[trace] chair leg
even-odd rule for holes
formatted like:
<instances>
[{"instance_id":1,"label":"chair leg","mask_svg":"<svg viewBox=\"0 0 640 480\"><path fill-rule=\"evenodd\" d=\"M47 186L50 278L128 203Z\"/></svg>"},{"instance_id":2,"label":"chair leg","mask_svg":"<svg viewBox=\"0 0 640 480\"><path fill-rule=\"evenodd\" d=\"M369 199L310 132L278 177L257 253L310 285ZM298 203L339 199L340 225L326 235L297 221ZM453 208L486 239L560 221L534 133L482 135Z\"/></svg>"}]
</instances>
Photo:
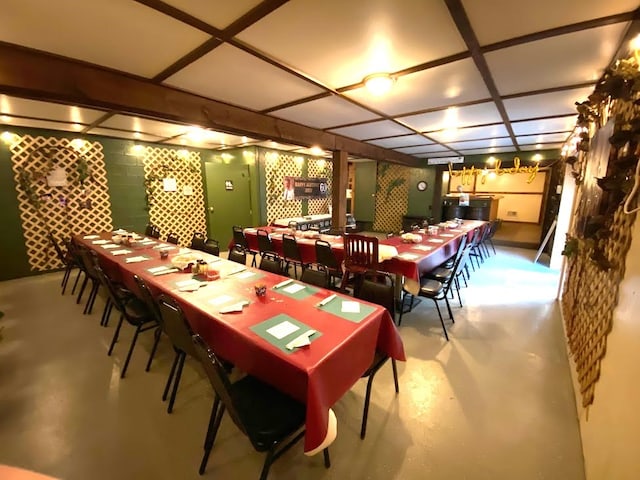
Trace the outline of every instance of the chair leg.
<instances>
[{"instance_id":1,"label":"chair leg","mask_svg":"<svg viewBox=\"0 0 640 480\"><path fill-rule=\"evenodd\" d=\"M168 394L175 372L177 366L179 361L179 353L177 350L172 365L163 394L162 399L164 401L166 401Z\"/></svg>"},{"instance_id":2,"label":"chair leg","mask_svg":"<svg viewBox=\"0 0 640 480\"><path fill-rule=\"evenodd\" d=\"M173 387L168 407L167 413L172 413L181 377L186 356L186 352L179 352L179 361L176 374L174 378Z\"/></svg>"},{"instance_id":3,"label":"chair leg","mask_svg":"<svg viewBox=\"0 0 640 480\"><path fill-rule=\"evenodd\" d=\"M154 337L155 337L153 346L146 366L145 371L149 372L154 357L158 346L161 335L161 330L159 326L155 331L154 333Z\"/></svg>"},{"instance_id":4,"label":"chair leg","mask_svg":"<svg viewBox=\"0 0 640 480\"><path fill-rule=\"evenodd\" d=\"M260 480L266 480L270 468L272 463L273 463L275 454L275 443L268 451L265 460L262 471L260 476Z\"/></svg>"},{"instance_id":5,"label":"chair leg","mask_svg":"<svg viewBox=\"0 0 640 480\"><path fill-rule=\"evenodd\" d=\"M91 314L91 313L99 287L99 284L96 280L92 279L91 289L88 297L87 302L83 311L83 314Z\"/></svg>"},{"instance_id":6,"label":"chair leg","mask_svg":"<svg viewBox=\"0 0 640 480\"><path fill-rule=\"evenodd\" d=\"M122 313L120 316L119 322L114 333L114 335L110 346L108 352L108 356L111 356L114 346L117 341L122 324L124 319L124 315Z\"/></svg>"},{"instance_id":7,"label":"chair leg","mask_svg":"<svg viewBox=\"0 0 640 480\"><path fill-rule=\"evenodd\" d=\"M83 294L87 284L89 278L87 274L86 273L83 282L81 286L80 291L76 300L76 304L80 304Z\"/></svg>"},{"instance_id":8,"label":"chair leg","mask_svg":"<svg viewBox=\"0 0 640 480\"><path fill-rule=\"evenodd\" d=\"M79 279L82 273L82 270L79 269L76 276L72 290L72 295L75 295L75 293Z\"/></svg>"},{"instance_id":9,"label":"chair leg","mask_svg":"<svg viewBox=\"0 0 640 480\"><path fill-rule=\"evenodd\" d=\"M448 300L445 295L445 301L448 311L452 323L455 323L454 317L451 309L450 304Z\"/></svg>"},{"instance_id":10,"label":"chair leg","mask_svg":"<svg viewBox=\"0 0 640 480\"><path fill-rule=\"evenodd\" d=\"M100 326L107 326L108 320L111 313L112 307L111 297L107 297L107 298L103 312L101 319Z\"/></svg>"},{"instance_id":11,"label":"chair leg","mask_svg":"<svg viewBox=\"0 0 640 480\"><path fill-rule=\"evenodd\" d=\"M124 378L127 370L128 366L130 360L139 334L141 329L141 325L138 325L134 334L128 353L124 364L123 367L120 378Z\"/></svg>"},{"instance_id":12,"label":"chair leg","mask_svg":"<svg viewBox=\"0 0 640 480\"><path fill-rule=\"evenodd\" d=\"M70 278L71 272L73 267L68 265L65 269L65 271L61 285L62 289L61 294L64 295L65 293L69 278Z\"/></svg>"},{"instance_id":13,"label":"chair leg","mask_svg":"<svg viewBox=\"0 0 640 480\"><path fill-rule=\"evenodd\" d=\"M212 408L208 429L205 437L204 454L199 469L199 473L200 475L204 474L211 451L212 450L225 408L224 404L221 404L217 395Z\"/></svg>"},{"instance_id":14,"label":"chair leg","mask_svg":"<svg viewBox=\"0 0 640 480\"><path fill-rule=\"evenodd\" d=\"M256 254L252 254L252 262L251 266L254 268L256 268L257 264L256 259Z\"/></svg>"},{"instance_id":15,"label":"chair leg","mask_svg":"<svg viewBox=\"0 0 640 480\"><path fill-rule=\"evenodd\" d=\"M397 369L396 360L393 358L391 358L391 361L393 373L395 388L396 393L399 393L399 387Z\"/></svg>"},{"instance_id":16,"label":"chair leg","mask_svg":"<svg viewBox=\"0 0 640 480\"><path fill-rule=\"evenodd\" d=\"M369 406L371 393L372 383L375 376L375 371L369 377L366 390L364 407L363 416L360 435L361 439L364 439L366 435L366 431L368 416Z\"/></svg>"},{"instance_id":17,"label":"chair leg","mask_svg":"<svg viewBox=\"0 0 640 480\"><path fill-rule=\"evenodd\" d=\"M445 324L444 323L440 308L439 307L438 301L435 299L433 299L434 303L435 303L440 320L444 333L446 340L449 341L449 339Z\"/></svg>"},{"instance_id":18,"label":"chair leg","mask_svg":"<svg viewBox=\"0 0 640 480\"><path fill-rule=\"evenodd\" d=\"M325 468L330 468L331 464L329 452L329 449L327 448L323 449L324 461Z\"/></svg>"}]
</instances>

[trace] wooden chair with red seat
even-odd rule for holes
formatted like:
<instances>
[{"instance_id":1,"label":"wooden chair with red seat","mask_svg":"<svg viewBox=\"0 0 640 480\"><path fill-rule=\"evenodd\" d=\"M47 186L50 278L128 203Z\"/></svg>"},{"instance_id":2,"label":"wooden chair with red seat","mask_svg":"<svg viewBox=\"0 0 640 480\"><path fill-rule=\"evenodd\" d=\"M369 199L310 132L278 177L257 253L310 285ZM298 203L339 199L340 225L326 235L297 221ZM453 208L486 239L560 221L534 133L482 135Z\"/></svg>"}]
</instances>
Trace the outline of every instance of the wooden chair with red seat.
<instances>
[{"instance_id":1,"label":"wooden chair with red seat","mask_svg":"<svg viewBox=\"0 0 640 480\"><path fill-rule=\"evenodd\" d=\"M340 287L343 292L352 276L358 278L367 272L379 270L379 257L378 252L379 248L378 239L374 237L352 234L346 234L343 236L344 252L344 273Z\"/></svg>"}]
</instances>

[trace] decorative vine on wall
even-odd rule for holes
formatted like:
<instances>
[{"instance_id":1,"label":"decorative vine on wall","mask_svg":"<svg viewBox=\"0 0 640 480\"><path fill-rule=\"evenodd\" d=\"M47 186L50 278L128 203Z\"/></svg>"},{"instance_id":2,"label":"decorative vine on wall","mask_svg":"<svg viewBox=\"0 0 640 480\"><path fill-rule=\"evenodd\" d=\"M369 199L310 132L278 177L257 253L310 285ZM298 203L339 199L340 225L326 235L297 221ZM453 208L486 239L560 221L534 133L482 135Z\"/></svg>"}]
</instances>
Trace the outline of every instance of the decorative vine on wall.
<instances>
[{"instance_id":1,"label":"decorative vine on wall","mask_svg":"<svg viewBox=\"0 0 640 480\"><path fill-rule=\"evenodd\" d=\"M640 180L638 174L640 147L640 72L636 58L618 61L615 66L607 70L588 100L578 105L578 133L575 139L575 151L566 158L577 184L576 206L574 221L563 252L569 259L562 307L571 354L575 360L583 406L593 404L596 385L600 375L600 363L606 352L607 336L612 329L613 313L618 301L619 285L624 276L626 257L630 246L637 202L636 194Z\"/></svg>"},{"instance_id":2,"label":"decorative vine on wall","mask_svg":"<svg viewBox=\"0 0 640 480\"><path fill-rule=\"evenodd\" d=\"M375 216L373 230L386 232L399 231L402 227L402 216L407 212L408 202L408 182L411 172L410 168L398 165L381 162L378 165L376 189L376 195Z\"/></svg>"},{"instance_id":3,"label":"decorative vine on wall","mask_svg":"<svg viewBox=\"0 0 640 480\"><path fill-rule=\"evenodd\" d=\"M62 138L24 135L15 137L11 143L12 163L22 226L30 266L33 271L44 271L62 267L47 237L50 232L58 241L79 233L112 230L112 220L103 151L101 143L73 140Z\"/></svg>"}]
</instances>

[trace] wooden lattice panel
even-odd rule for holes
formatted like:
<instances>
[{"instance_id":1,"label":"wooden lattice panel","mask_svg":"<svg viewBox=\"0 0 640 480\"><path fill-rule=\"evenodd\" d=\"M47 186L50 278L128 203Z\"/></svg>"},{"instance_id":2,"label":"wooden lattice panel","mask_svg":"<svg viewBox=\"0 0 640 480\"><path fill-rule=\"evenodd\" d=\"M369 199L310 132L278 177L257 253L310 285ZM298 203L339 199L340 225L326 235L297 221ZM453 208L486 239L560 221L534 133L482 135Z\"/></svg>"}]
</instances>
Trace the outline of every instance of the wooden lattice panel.
<instances>
[{"instance_id":1,"label":"wooden lattice panel","mask_svg":"<svg viewBox=\"0 0 640 480\"><path fill-rule=\"evenodd\" d=\"M301 169L303 162L302 157L270 151L265 154L265 168L267 199L267 220L269 224L276 219L283 218L298 217L302 215L302 200L284 200L283 196L284 188L284 177L289 176L300 177L302 173Z\"/></svg>"},{"instance_id":2,"label":"wooden lattice panel","mask_svg":"<svg viewBox=\"0 0 640 480\"><path fill-rule=\"evenodd\" d=\"M600 363L606 352L607 335L611 330L614 309L618 301L619 285L624 276L626 255L630 247L635 214L628 215L623 213L621 206L615 213L610 237L604 240L604 252L611 265L609 270L603 270L590 258L591 250L588 246L570 261L565 290L562 300L562 306L570 350L575 361L582 397L583 407L593 403L595 387L600 374Z\"/></svg>"},{"instance_id":3,"label":"wooden lattice panel","mask_svg":"<svg viewBox=\"0 0 640 480\"><path fill-rule=\"evenodd\" d=\"M375 216L373 228L376 231L388 232L399 231L402 227L402 216L407 212L408 200L408 189L410 174L410 169L399 165L379 163L378 165L376 202L375 209ZM397 184L388 195L387 193L391 186Z\"/></svg>"},{"instance_id":4,"label":"wooden lattice panel","mask_svg":"<svg viewBox=\"0 0 640 480\"><path fill-rule=\"evenodd\" d=\"M308 160L308 175L310 178L323 177L327 178L328 194L326 199L308 199L308 212L310 215L323 214L329 213L329 205L331 205L332 179L332 162L322 159L312 158Z\"/></svg>"},{"instance_id":5,"label":"wooden lattice panel","mask_svg":"<svg viewBox=\"0 0 640 480\"><path fill-rule=\"evenodd\" d=\"M153 194L150 198L149 214L150 222L159 227L163 240L169 232L175 232L179 237L180 244L188 246L195 230L206 234L206 214L204 200L204 193L201 169L200 153L195 151L178 150L168 148L146 147L143 153L143 165L146 179L152 176L161 178L153 181ZM162 177L176 179L176 191L164 191ZM184 187L191 187L192 193L187 196L184 192Z\"/></svg>"},{"instance_id":6,"label":"wooden lattice panel","mask_svg":"<svg viewBox=\"0 0 640 480\"><path fill-rule=\"evenodd\" d=\"M63 267L47 237L49 230L59 242L74 234L112 230L112 217L102 145L97 142L77 142L65 138L25 136L17 137L11 146L12 163L22 226L29 263L32 271L45 271ZM38 209L29 201L29 197L20 185L19 172L23 168L32 178L31 185L40 202ZM68 180L66 186L48 186L46 176L53 166L63 168ZM78 160L81 156L85 159L91 176L81 184L79 180Z\"/></svg>"}]
</instances>

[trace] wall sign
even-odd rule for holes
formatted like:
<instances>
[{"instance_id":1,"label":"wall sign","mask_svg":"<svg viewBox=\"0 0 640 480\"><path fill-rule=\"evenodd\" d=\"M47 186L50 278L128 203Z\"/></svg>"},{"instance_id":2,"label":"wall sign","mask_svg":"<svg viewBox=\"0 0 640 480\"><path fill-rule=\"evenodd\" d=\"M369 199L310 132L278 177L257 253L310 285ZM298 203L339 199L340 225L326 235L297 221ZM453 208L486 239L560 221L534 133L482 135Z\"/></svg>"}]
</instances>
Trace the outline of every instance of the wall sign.
<instances>
[{"instance_id":1,"label":"wall sign","mask_svg":"<svg viewBox=\"0 0 640 480\"><path fill-rule=\"evenodd\" d=\"M230 191L234 190L233 180L225 180L225 190Z\"/></svg>"},{"instance_id":2,"label":"wall sign","mask_svg":"<svg viewBox=\"0 0 640 480\"><path fill-rule=\"evenodd\" d=\"M164 178L163 181L163 190L167 192L175 192L177 189L177 183L175 178Z\"/></svg>"},{"instance_id":3,"label":"wall sign","mask_svg":"<svg viewBox=\"0 0 640 480\"><path fill-rule=\"evenodd\" d=\"M316 199L326 198L328 195L328 185L327 178L321 177L308 177L310 178L286 176L284 178L284 188L283 197L285 200Z\"/></svg>"},{"instance_id":4,"label":"wall sign","mask_svg":"<svg viewBox=\"0 0 640 480\"><path fill-rule=\"evenodd\" d=\"M514 162L514 166L510 168L501 168L502 161L499 159L496 160L495 167L491 169L477 169L473 165L469 170L465 167L461 170L453 170L451 162L449 165L449 174L451 178L461 176L461 185L471 185L474 176L480 176L481 185L486 182L486 177L491 173L498 175L524 173L528 174L527 183L533 182L539 170L539 165L537 164L530 166L521 166L519 157L515 157L513 161Z\"/></svg>"}]
</instances>

